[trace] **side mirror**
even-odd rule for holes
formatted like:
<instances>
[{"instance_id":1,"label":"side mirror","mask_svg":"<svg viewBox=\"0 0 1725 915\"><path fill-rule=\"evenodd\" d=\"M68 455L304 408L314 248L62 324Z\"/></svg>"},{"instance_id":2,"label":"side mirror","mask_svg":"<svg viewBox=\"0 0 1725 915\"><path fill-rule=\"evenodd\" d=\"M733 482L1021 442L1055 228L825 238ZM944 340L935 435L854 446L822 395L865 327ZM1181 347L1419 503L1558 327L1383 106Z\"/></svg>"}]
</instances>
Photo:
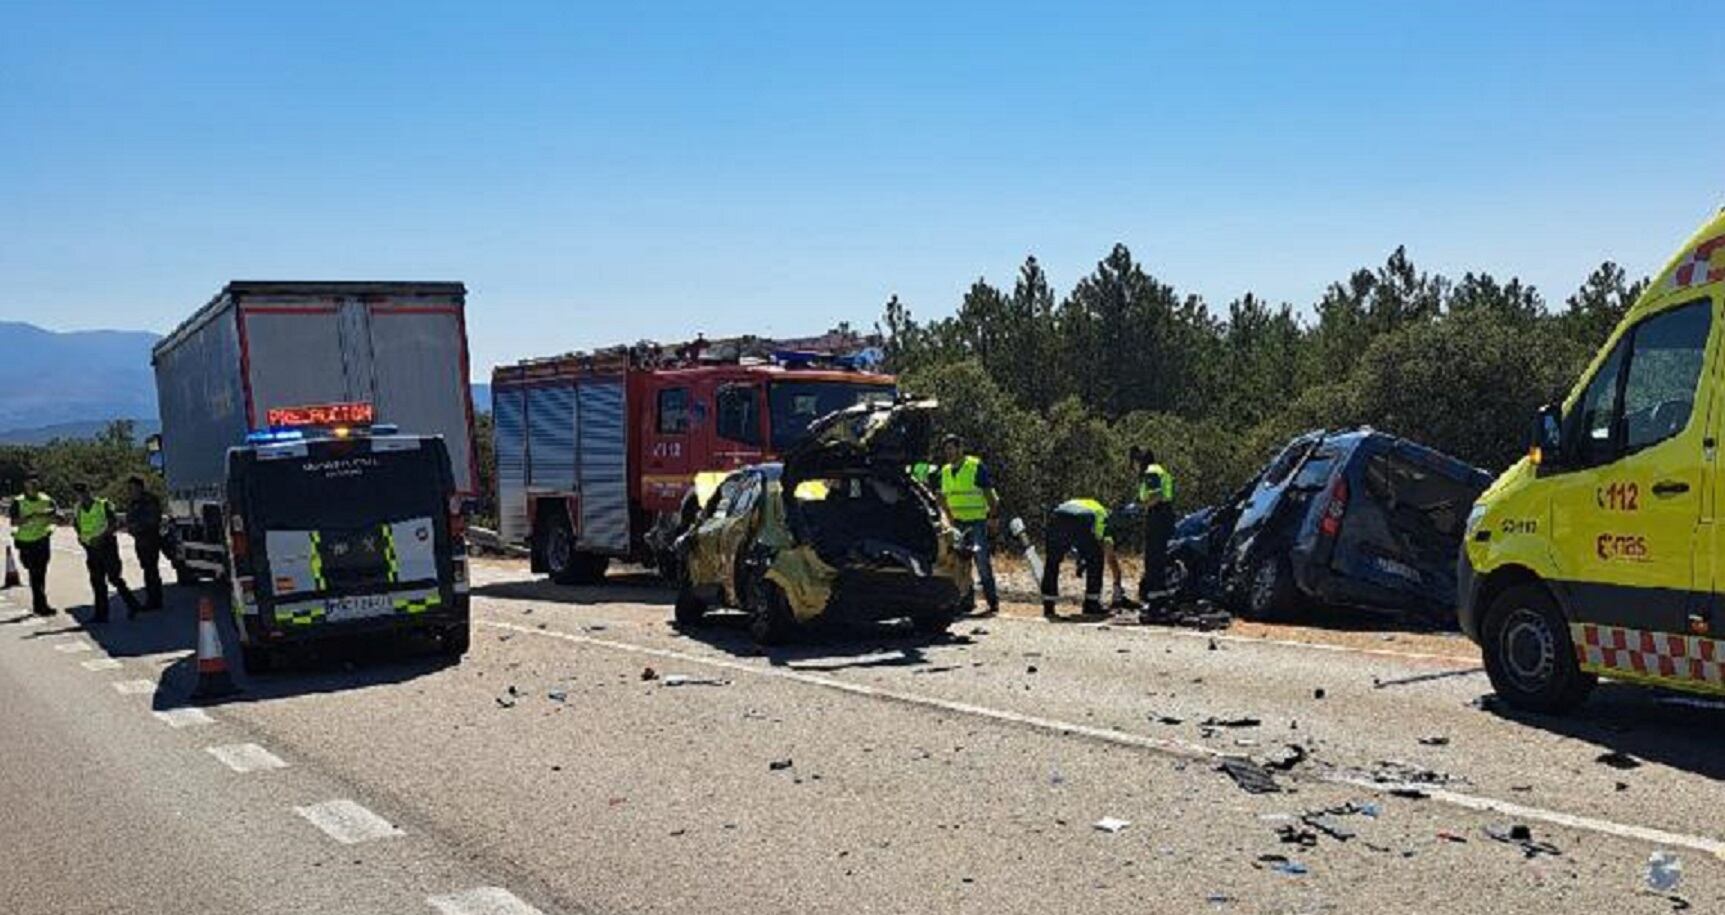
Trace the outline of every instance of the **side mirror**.
<instances>
[{"instance_id":1,"label":"side mirror","mask_svg":"<svg viewBox=\"0 0 1725 915\"><path fill-rule=\"evenodd\" d=\"M1542 407L1536 412L1530 437L1530 457L1535 465L1559 466L1563 463L1561 406L1554 404L1549 404Z\"/></svg>"}]
</instances>

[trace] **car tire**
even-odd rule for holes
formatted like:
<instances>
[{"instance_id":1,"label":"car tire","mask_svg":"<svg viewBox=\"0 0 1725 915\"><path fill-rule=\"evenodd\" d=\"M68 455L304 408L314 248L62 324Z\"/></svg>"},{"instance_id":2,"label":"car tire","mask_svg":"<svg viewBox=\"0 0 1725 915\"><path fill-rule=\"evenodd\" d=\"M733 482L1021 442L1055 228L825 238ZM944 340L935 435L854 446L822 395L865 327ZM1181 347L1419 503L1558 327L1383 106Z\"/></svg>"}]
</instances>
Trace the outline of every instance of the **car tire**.
<instances>
[{"instance_id":1,"label":"car tire","mask_svg":"<svg viewBox=\"0 0 1725 915\"><path fill-rule=\"evenodd\" d=\"M689 583L684 582L679 588L674 607L674 616L676 624L680 627L693 627L702 623L708 608L705 602L698 597Z\"/></svg>"},{"instance_id":2,"label":"car tire","mask_svg":"<svg viewBox=\"0 0 1725 915\"><path fill-rule=\"evenodd\" d=\"M1550 594L1538 584L1522 584L1506 589L1491 600L1482 629L1482 653L1488 676L1496 693L1516 710L1556 715L1571 710L1584 701L1597 683L1597 677L1580 671L1566 619Z\"/></svg>"},{"instance_id":3,"label":"car tire","mask_svg":"<svg viewBox=\"0 0 1725 915\"><path fill-rule=\"evenodd\" d=\"M1285 557L1278 555L1269 555L1262 558L1254 565L1250 580L1246 584L1244 603L1247 618L1266 622L1283 620L1291 613L1296 597L1291 570Z\"/></svg>"},{"instance_id":4,"label":"car tire","mask_svg":"<svg viewBox=\"0 0 1725 915\"><path fill-rule=\"evenodd\" d=\"M256 644L241 644L241 658L244 669L247 674L266 674L275 669L279 659L276 651L273 647Z\"/></svg>"},{"instance_id":5,"label":"car tire","mask_svg":"<svg viewBox=\"0 0 1725 915\"><path fill-rule=\"evenodd\" d=\"M754 589L757 599L750 608L749 627L751 635L759 645L778 645L788 641L797 628L797 621L782 588L770 580L757 581Z\"/></svg>"},{"instance_id":6,"label":"car tire","mask_svg":"<svg viewBox=\"0 0 1725 915\"><path fill-rule=\"evenodd\" d=\"M467 622L446 627L441 633L439 639L439 648L442 654L458 659L464 656L469 650L471 646L471 627Z\"/></svg>"}]
</instances>

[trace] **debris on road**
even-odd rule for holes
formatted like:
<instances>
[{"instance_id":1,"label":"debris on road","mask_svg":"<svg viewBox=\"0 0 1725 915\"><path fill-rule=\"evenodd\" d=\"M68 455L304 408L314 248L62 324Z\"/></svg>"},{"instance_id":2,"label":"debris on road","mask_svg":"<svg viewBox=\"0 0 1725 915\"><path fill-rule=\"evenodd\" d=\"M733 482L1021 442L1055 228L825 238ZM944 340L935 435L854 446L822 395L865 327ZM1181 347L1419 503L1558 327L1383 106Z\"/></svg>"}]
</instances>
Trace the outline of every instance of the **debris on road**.
<instances>
[{"instance_id":1,"label":"debris on road","mask_svg":"<svg viewBox=\"0 0 1725 915\"><path fill-rule=\"evenodd\" d=\"M1242 728L1257 727L1262 724L1260 719L1253 717L1240 717L1229 719L1210 717L1202 722L1200 726L1214 728Z\"/></svg>"},{"instance_id":2,"label":"debris on road","mask_svg":"<svg viewBox=\"0 0 1725 915\"><path fill-rule=\"evenodd\" d=\"M666 687L692 686L696 685L709 686L729 686L731 681L718 678L693 676L680 674L670 674L661 678L660 682Z\"/></svg>"},{"instance_id":3,"label":"debris on road","mask_svg":"<svg viewBox=\"0 0 1725 915\"><path fill-rule=\"evenodd\" d=\"M1451 776L1429 768L1399 760L1381 760L1376 763L1376 767L1370 774L1372 780L1381 784L1424 785L1448 785L1452 780Z\"/></svg>"},{"instance_id":4,"label":"debris on road","mask_svg":"<svg viewBox=\"0 0 1725 915\"><path fill-rule=\"evenodd\" d=\"M1595 761L1618 770L1628 770L1638 768L1642 765L1641 760L1627 753L1620 751L1609 751L1597 757Z\"/></svg>"},{"instance_id":5,"label":"debris on road","mask_svg":"<svg viewBox=\"0 0 1725 915\"><path fill-rule=\"evenodd\" d=\"M1315 688L1313 692L1313 696L1315 700L1322 700L1326 698L1326 689L1319 687L1321 688Z\"/></svg>"},{"instance_id":6,"label":"debris on road","mask_svg":"<svg viewBox=\"0 0 1725 915\"><path fill-rule=\"evenodd\" d=\"M1099 820L1092 826L1097 830L1112 834L1120 832L1131 825L1129 821L1109 816Z\"/></svg>"},{"instance_id":7,"label":"debris on road","mask_svg":"<svg viewBox=\"0 0 1725 915\"><path fill-rule=\"evenodd\" d=\"M1152 715L1148 716L1158 723L1171 726L1182 724L1184 719L1177 717L1165 715Z\"/></svg>"},{"instance_id":8,"label":"debris on road","mask_svg":"<svg viewBox=\"0 0 1725 915\"><path fill-rule=\"evenodd\" d=\"M1446 736L1426 736L1418 739L1418 743L1425 746L1442 747L1450 744L1450 739Z\"/></svg>"},{"instance_id":9,"label":"debris on road","mask_svg":"<svg viewBox=\"0 0 1725 915\"><path fill-rule=\"evenodd\" d=\"M1314 831L1292 824L1286 824L1277 828L1276 832L1281 842L1285 844L1293 844L1310 849L1317 846L1319 840L1318 836Z\"/></svg>"},{"instance_id":10,"label":"debris on road","mask_svg":"<svg viewBox=\"0 0 1725 915\"><path fill-rule=\"evenodd\" d=\"M1455 844L1465 844L1469 841L1464 836L1448 831L1440 831L1436 833L1438 839Z\"/></svg>"},{"instance_id":11,"label":"debris on road","mask_svg":"<svg viewBox=\"0 0 1725 915\"><path fill-rule=\"evenodd\" d=\"M1562 851L1550 843L1534 840L1530 827L1523 824L1512 824L1506 827L1486 826L1484 830L1488 837L1500 843L1518 847L1529 860L1543 854L1561 857Z\"/></svg>"},{"instance_id":12,"label":"debris on road","mask_svg":"<svg viewBox=\"0 0 1725 915\"><path fill-rule=\"evenodd\" d=\"M789 758L781 760L777 760L769 762L769 771L783 771L792 768L793 764L793 760Z\"/></svg>"},{"instance_id":13,"label":"debris on road","mask_svg":"<svg viewBox=\"0 0 1725 915\"><path fill-rule=\"evenodd\" d=\"M568 695L566 691L560 690L555 690L548 692L547 697L549 700L560 703L567 702Z\"/></svg>"},{"instance_id":14,"label":"debris on road","mask_svg":"<svg viewBox=\"0 0 1725 915\"><path fill-rule=\"evenodd\" d=\"M1664 895L1673 893L1680 886L1683 876L1682 862L1676 854L1663 850L1656 850L1650 856L1647 862L1644 878L1647 889L1655 893Z\"/></svg>"},{"instance_id":15,"label":"debris on road","mask_svg":"<svg viewBox=\"0 0 1725 915\"><path fill-rule=\"evenodd\" d=\"M1224 772L1243 790L1252 794L1276 793L1283 790L1269 771L1246 757L1225 757L1218 767L1218 771Z\"/></svg>"},{"instance_id":16,"label":"debris on road","mask_svg":"<svg viewBox=\"0 0 1725 915\"><path fill-rule=\"evenodd\" d=\"M1269 869L1290 876L1302 876L1308 874L1309 870L1306 866L1283 855L1275 854L1260 855L1255 866L1262 868L1267 865Z\"/></svg>"},{"instance_id":17,"label":"debris on road","mask_svg":"<svg viewBox=\"0 0 1725 915\"><path fill-rule=\"evenodd\" d=\"M1310 754L1304 747L1297 744L1287 744L1282 752L1277 756L1264 760L1262 764L1265 768L1282 772L1288 772L1309 759Z\"/></svg>"},{"instance_id":18,"label":"debris on road","mask_svg":"<svg viewBox=\"0 0 1725 915\"><path fill-rule=\"evenodd\" d=\"M657 672L650 666L644 668L640 676L640 681L647 682L657 680L659 676Z\"/></svg>"}]
</instances>

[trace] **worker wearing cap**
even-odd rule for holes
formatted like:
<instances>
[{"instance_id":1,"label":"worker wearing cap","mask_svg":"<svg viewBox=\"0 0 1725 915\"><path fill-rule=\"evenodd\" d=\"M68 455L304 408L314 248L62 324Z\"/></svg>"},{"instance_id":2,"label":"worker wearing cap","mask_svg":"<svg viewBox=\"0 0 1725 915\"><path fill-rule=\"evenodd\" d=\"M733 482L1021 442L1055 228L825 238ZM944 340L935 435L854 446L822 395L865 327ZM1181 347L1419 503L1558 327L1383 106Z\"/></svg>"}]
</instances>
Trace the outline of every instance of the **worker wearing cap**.
<instances>
[{"instance_id":1,"label":"worker wearing cap","mask_svg":"<svg viewBox=\"0 0 1725 915\"><path fill-rule=\"evenodd\" d=\"M163 606L163 588L159 569L162 546L161 526L163 513L161 500L147 488L143 476L133 475L128 480L129 496L125 515L126 529L133 539L135 551L142 570L146 595L145 610L160 610Z\"/></svg>"},{"instance_id":2,"label":"worker wearing cap","mask_svg":"<svg viewBox=\"0 0 1725 915\"><path fill-rule=\"evenodd\" d=\"M80 544L84 547L93 597L91 622L104 623L109 620L107 585L112 584L126 604L129 618L142 609L123 579L121 562L116 536L120 519L108 499L94 496L87 483L77 482L73 487L78 499L75 511L75 525Z\"/></svg>"},{"instance_id":3,"label":"worker wearing cap","mask_svg":"<svg viewBox=\"0 0 1725 915\"><path fill-rule=\"evenodd\" d=\"M986 465L978 456L965 454L963 439L956 435L946 435L942 444L945 461L939 472L939 485L942 507L953 522L965 535L975 550L975 562L987 606L986 616L999 612L999 599L992 565L989 538L990 529L998 524L998 498Z\"/></svg>"},{"instance_id":4,"label":"worker wearing cap","mask_svg":"<svg viewBox=\"0 0 1725 915\"><path fill-rule=\"evenodd\" d=\"M1076 551L1086 579L1083 607L1084 615L1100 615L1105 612L1101 602L1104 562L1111 572L1116 591L1120 591L1122 574L1115 550L1110 511L1100 502L1087 498L1075 498L1062 503L1049 514L1046 535L1046 558L1041 586L1045 619L1059 619L1055 604L1059 598L1059 569L1067 554Z\"/></svg>"},{"instance_id":5,"label":"worker wearing cap","mask_svg":"<svg viewBox=\"0 0 1725 915\"><path fill-rule=\"evenodd\" d=\"M58 509L53 499L41 490L39 479L34 475L25 477L22 493L13 499L9 511L9 515L20 560L27 572L32 593L32 607L35 614L44 616L51 615L55 612L48 602L46 594L46 576L51 554L50 540Z\"/></svg>"},{"instance_id":6,"label":"worker wearing cap","mask_svg":"<svg viewBox=\"0 0 1725 915\"><path fill-rule=\"evenodd\" d=\"M1131 455L1134 470L1138 477L1137 502L1144 511L1144 552L1143 571L1139 585L1139 597L1149 610L1166 601L1169 595L1167 584L1167 560L1168 544L1175 526L1174 505L1174 482L1171 473L1158 462L1154 452L1147 448L1133 448Z\"/></svg>"}]
</instances>

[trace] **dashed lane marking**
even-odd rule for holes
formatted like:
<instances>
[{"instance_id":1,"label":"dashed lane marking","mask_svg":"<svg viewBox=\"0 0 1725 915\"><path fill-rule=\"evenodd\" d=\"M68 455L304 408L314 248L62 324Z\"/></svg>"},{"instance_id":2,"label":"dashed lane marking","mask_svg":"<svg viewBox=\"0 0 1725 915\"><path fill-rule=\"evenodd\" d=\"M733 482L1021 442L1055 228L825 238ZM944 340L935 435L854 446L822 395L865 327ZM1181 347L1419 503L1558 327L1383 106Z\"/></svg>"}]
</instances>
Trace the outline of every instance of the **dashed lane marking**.
<instances>
[{"instance_id":1,"label":"dashed lane marking","mask_svg":"<svg viewBox=\"0 0 1725 915\"><path fill-rule=\"evenodd\" d=\"M81 662L79 666L88 671L107 671L121 668L123 663L118 660L113 658L97 658Z\"/></svg>"},{"instance_id":2,"label":"dashed lane marking","mask_svg":"<svg viewBox=\"0 0 1725 915\"><path fill-rule=\"evenodd\" d=\"M212 724L215 720L200 708L187 706L161 710L157 710L152 713L155 717L174 728L181 728Z\"/></svg>"},{"instance_id":3,"label":"dashed lane marking","mask_svg":"<svg viewBox=\"0 0 1725 915\"><path fill-rule=\"evenodd\" d=\"M544 915L541 911L516 897L505 889L494 887L483 887L447 895L432 897L426 901L442 915Z\"/></svg>"},{"instance_id":4,"label":"dashed lane marking","mask_svg":"<svg viewBox=\"0 0 1725 915\"><path fill-rule=\"evenodd\" d=\"M142 695L155 693L157 686L156 681L140 679L138 680L122 681L111 683L112 687L119 693L123 695Z\"/></svg>"},{"instance_id":5,"label":"dashed lane marking","mask_svg":"<svg viewBox=\"0 0 1725 915\"><path fill-rule=\"evenodd\" d=\"M544 630L491 620L474 620L475 624L524 635L545 637L619 651L811 685L840 692L1014 724L1064 736L1079 736L1121 746L1137 748L1182 758L1212 760L1230 755L1213 748L1178 740L1151 737L1010 711L854 683L804 672L755 666L741 662L551 630ZM1682 847L1725 858L1725 841L1528 806L1423 785L1417 787L1434 800L1465 809L1490 812L1639 841ZM1316 776L1319 780L1383 794L1410 787L1333 773Z\"/></svg>"},{"instance_id":6,"label":"dashed lane marking","mask_svg":"<svg viewBox=\"0 0 1725 915\"><path fill-rule=\"evenodd\" d=\"M247 743L206 747L206 751L227 766L236 772L245 773L285 768L287 763L257 744Z\"/></svg>"},{"instance_id":7,"label":"dashed lane marking","mask_svg":"<svg viewBox=\"0 0 1725 915\"><path fill-rule=\"evenodd\" d=\"M344 844L355 844L390 837L404 835L403 831L354 801L339 799L303 807L297 807L293 810L333 839Z\"/></svg>"}]
</instances>

